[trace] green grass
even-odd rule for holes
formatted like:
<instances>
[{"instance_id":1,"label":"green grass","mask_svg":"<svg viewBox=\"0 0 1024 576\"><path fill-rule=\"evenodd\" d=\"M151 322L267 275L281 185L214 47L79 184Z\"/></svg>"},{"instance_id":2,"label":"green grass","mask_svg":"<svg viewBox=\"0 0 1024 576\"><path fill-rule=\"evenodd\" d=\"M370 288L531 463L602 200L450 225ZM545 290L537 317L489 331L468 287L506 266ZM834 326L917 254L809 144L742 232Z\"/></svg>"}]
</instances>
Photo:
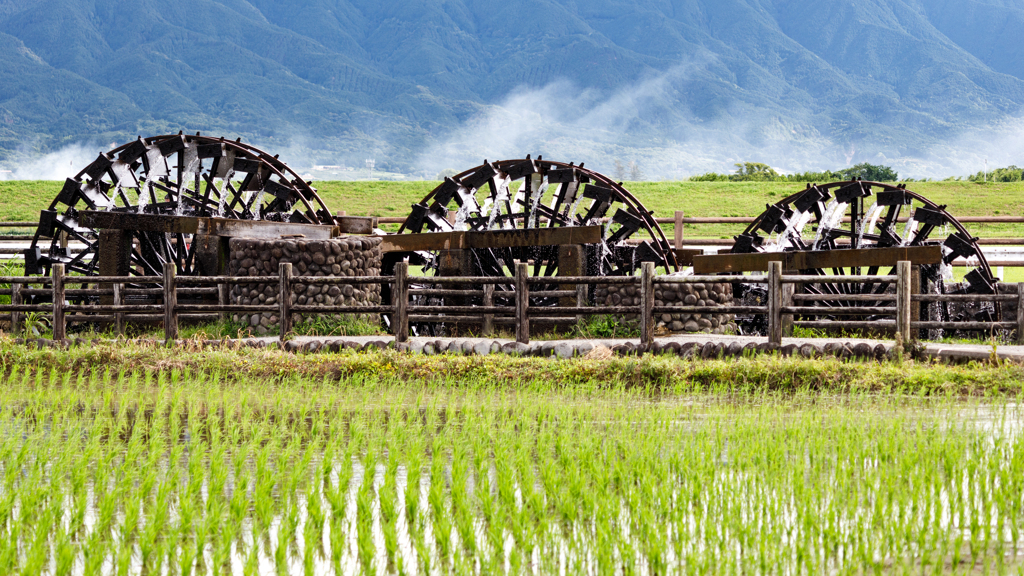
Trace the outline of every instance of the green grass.
<instances>
[{"instance_id":1,"label":"green grass","mask_svg":"<svg viewBox=\"0 0 1024 576\"><path fill-rule=\"evenodd\" d=\"M951 366L917 362L845 362L828 358L809 360L771 356L719 360L691 361L672 356L615 357L604 360L581 359L557 362L541 358L524 358L501 355L487 356L442 355L429 357L396 352L292 354L273 349L202 348L197 344L181 347L165 347L160 340L108 342L68 350L39 349L15 344L9 337L0 337L0 372L14 368L53 370L69 373L97 369L118 373L138 371L148 373L177 370L201 374L221 373L221 378L233 382L273 382L293 377L344 382L353 378L388 376L407 382L438 384L452 383L520 388L543 387L553 383L615 388L626 387L665 391L677 394L701 392L739 393L812 390L834 393L901 393L940 395L1015 395L1024 390L1024 366L1014 364L992 365L981 363Z\"/></svg>"},{"instance_id":2,"label":"green grass","mask_svg":"<svg viewBox=\"0 0 1024 576\"><path fill-rule=\"evenodd\" d=\"M656 217L673 217L675 210L682 210L687 216L702 217L756 216L763 211L766 203L773 203L803 188L800 184L780 182L684 182L626 182L626 186ZM403 217L409 214L411 205L419 201L436 186L438 182L321 181L314 184L326 204L334 212L344 210L350 215L366 215ZM1024 182L983 183L953 182L917 182L908 184L908 188L940 204L945 204L954 216L1024 215ZM5 207L0 221L36 221L40 210L45 209L60 190L62 182L46 181L0 181L0 202ZM704 238L729 238L741 232L744 226L735 224L686 225L685 236ZM1024 237L1024 226L1017 224L972 224L967 227L975 235L985 237ZM665 233L671 237L672 225L664 225Z\"/></svg>"},{"instance_id":3,"label":"green grass","mask_svg":"<svg viewBox=\"0 0 1024 576\"><path fill-rule=\"evenodd\" d=\"M618 377L541 373L583 366L583 362L484 362L487 371L460 372L461 359L418 363L420 370L385 369L397 357L387 354L351 354L343 358L365 364L356 374L304 368L253 379L251 370L273 353L225 351L211 364L168 363L143 365L163 354L158 349L114 348L73 367L48 366L38 351L12 357L12 346L1 341L0 423L0 563L13 574L61 573L76 565L85 573L252 573L258 567L278 573L653 574L678 573L1014 573L1022 564L1024 438L1015 433L1021 422L1019 387L998 398L976 399L856 392L835 396L806 391L736 390L737 376L750 368L742 362L605 361ZM733 367L708 385L672 380L657 388L627 384L673 363L714 370L719 364ZM779 359L772 368L797 374L820 371L826 363ZM908 370L907 365L871 365L863 371ZM135 355L131 370L112 358ZM51 353L70 358L84 351ZM496 378L513 367L511 380Z\"/></svg>"}]
</instances>

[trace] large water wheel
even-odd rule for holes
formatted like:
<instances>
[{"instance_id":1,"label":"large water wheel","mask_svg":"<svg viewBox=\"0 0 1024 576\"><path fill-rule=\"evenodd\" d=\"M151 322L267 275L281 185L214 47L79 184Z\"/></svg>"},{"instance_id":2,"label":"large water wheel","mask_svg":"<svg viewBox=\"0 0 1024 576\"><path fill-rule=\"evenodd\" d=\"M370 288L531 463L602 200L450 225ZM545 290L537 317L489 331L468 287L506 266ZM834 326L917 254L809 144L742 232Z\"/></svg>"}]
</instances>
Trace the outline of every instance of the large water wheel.
<instances>
[{"instance_id":1,"label":"large water wheel","mask_svg":"<svg viewBox=\"0 0 1024 576\"><path fill-rule=\"evenodd\" d=\"M278 158L238 140L179 134L136 139L102 154L74 177L67 179L60 193L42 213L32 245L25 253L26 274L47 274L54 263L63 263L67 272L86 276L98 275L98 232L80 223L79 210L88 210L183 216L196 216L303 223L333 223L334 219L314 189ZM131 273L143 275L160 275L164 262L174 262L179 274L196 274L195 246L190 235L147 231L132 231ZM85 245L77 254L68 249L68 242ZM40 248L47 245L49 249L44 256Z\"/></svg>"},{"instance_id":2,"label":"large water wheel","mask_svg":"<svg viewBox=\"0 0 1024 576\"><path fill-rule=\"evenodd\" d=\"M863 249L935 245L942 246L942 263L921 266L921 291L928 293L993 293L997 282L975 237L942 205L937 204L901 185L864 181L847 181L810 186L767 207L737 238L731 252L739 253L856 248ZM805 286L806 292L813 294L881 294L895 290L894 282L886 277L896 273L890 268L871 267L800 270L801 274L822 275L822 282ZM999 309L991 303L933 303L921 308L921 319L936 321L991 320L998 317ZM885 306L882 302L866 300L851 301L838 299L813 301L821 310L820 315L803 317L816 320L836 319L838 309L853 306ZM958 258L967 258L977 263L964 277L963 282L954 282L950 264ZM879 281L854 284L830 282L828 276L859 275L879 275ZM744 285L737 290L748 299L758 297L760 289L754 285Z\"/></svg>"},{"instance_id":3,"label":"large water wheel","mask_svg":"<svg viewBox=\"0 0 1024 576\"><path fill-rule=\"evenodd\" d=\"M398 234L432 232L509 230L582 226L606 224L601 242L586 247L585 275L631 275L644 262L653 262L672 271L677 269L675 254L652 213L619 182L579 165L545 160L540 157L532 160L529 155L524 159L487 162L448 178L415 205ZM555 277L559 271L558 246L530 246L509 248L485 248L468 250L469 263L462 268L463 273L474 276L510 277L516 261L531 263L531 276ZM384 269L387 273L399 259L407 258L411 264L421 266L425 275L444 274L440 251L421 251L413 253L392 253L385 258ZM495 295L495 305L512 305L512 285L503 285ZM558 303L555 298L531 298L531 306L550 306ZM416 304L442 305L444 300L423 297ZM436 332L436 327L413 326L414 330ZM537 286L536 290L554 290L556 283L548 287ZM638 242L630 240L639 235L648 237ZM479 303L479 299L471 299L461 304Z\"/></svg>"}]
</instances>

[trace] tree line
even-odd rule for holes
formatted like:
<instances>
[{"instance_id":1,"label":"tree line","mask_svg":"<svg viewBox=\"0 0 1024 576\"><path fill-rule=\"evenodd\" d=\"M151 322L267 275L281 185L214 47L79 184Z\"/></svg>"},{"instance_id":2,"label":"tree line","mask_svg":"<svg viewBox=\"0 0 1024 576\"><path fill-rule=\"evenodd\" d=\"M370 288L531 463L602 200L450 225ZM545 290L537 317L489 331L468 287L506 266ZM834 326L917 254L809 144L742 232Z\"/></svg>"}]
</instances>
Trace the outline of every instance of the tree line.
<instances>
[{"instance_id":1,"label":"tree line","mask_svg":"<svg viewBox=\"0 0 1024 576\"><path fill-rule=\"evenodd\" d=\"M898 180L898 174L891 167L866 163L862 163L842 170L834 171L828 170L817 172L813 171L791 174L781 174L766 164L757 162L744 162L735 164L737 170L730 174L723 174L712 172L690 177L689 181L722 182L766 181L799 182L827 182L859 179L882 182L894 182Z\"/></svg>"}]
</instances>

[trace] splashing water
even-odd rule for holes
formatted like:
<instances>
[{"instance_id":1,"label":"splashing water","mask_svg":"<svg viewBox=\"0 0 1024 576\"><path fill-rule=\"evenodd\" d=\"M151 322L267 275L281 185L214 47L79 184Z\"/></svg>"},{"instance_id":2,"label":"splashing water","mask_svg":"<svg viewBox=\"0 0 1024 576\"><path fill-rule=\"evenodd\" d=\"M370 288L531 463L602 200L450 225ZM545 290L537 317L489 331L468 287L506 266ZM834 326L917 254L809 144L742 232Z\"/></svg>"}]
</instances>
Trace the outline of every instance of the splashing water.
<instances>
[{"instance_id":1,"label":"splashing water","mask_svg":"<svg viewBox=\"0 0 1024 576\"><path fill-rule=\"evenodd\" d=\"M531 196L529 200L529 212L525 228L538 227L537 216L537 211L542 197L548 186L547 182L545 177L541 182L538 182L539 178L533 178Z\"/></svg>"},{"instance_id":2,"label":"splashing water","mask_svg":"<svg viewBox=\"0 0 1024 576\"><path fill-rule=\"evenodd\" d=\"M456 216L455 221L452 228L456 231L464 231L468 229L466 222L465 224L469 212L468 207L469 206L465 205L456 212Z\"/></svg>"},{"instance_id":3,"label":"splashing water","mask_svg":"<svg viewBox=\"0 0 1024 576\"><path fill-rule=\"evenodd\" d=\"M98 185L88 180L82 188L82 194L100 209L110 210L115 207L113 200L98 190Z\"/></svg>"},{"instance_id":4,"label":"splashing water","mask_svg":"<svg viewBox=\"0 0 1024 576\"><path fill-rule=\"evenodd\" d=\"M604 225L602 240L600 244L600 252L598 256L598 275L602 277L605 273L604 268L604 263L605 257L611 254L611 250L608 244L608 240L610 232L610 227Z\"/></svg>"},{"instance_id":5,"label":"splashing water","mask_svg":"<svg viewBox=\"0 0 1024 576\"><path fill-rule=\"evenodd\" d=\"M804 213L800 212L796 212L785 230L780 233L774 242L770 242L766 247L766 252L781 252L790 247L795 247L802 236L803 231L813 215L811 212Z\"/></svg>"},{"instance_id":6,"label":"splashing water","mask_svg":"<svg viewBox=\"0 0 1024 576\"><path fill-rule=\"evenodd\" d=\"M813 250L821 250L821 244L827 233L840 224L845 213L848 203L842 203L833 199L828 204L820 221L812 249Z\"/></svg>"},{"instance_id":7,"label":"splashing water","mask_svg":"<svg viewBox=\"0 0 1024 576\"><path fill-rule=\"evenodd\" d=\"M570 226L574 226L576 221L576 217L577 211L582 200L583 200L583 196L577 187L576 196L572 204L568 213L569 216L568 221ZM579 183L576 185L579 186Z\"/></svg>"},{"instance_id":8,"label":"splashing water","mask_svg":"<svg viewBox=\"0 0 1024 576\"><path fill-rule=\"evenodd\" d=\"M912 242L917 231L917 223L914 217L912 215L908 220L904 229L904 232L901 239L900 246L907 246Z\"/></svg>"},{"instance_id":9,"label":"splashing water","mask_svg":"<svg viewBox=\"0 0 1024 576\"><path fill-rule=\"evenodd\" d=\"M145 207L149 204L151 185L147 180L139 187L137 210L139 214L144 213Z\"/></svg>"},{"instance_id":10,"label":"splashing water","mask_svg":"<svg viewBox=\"0 0 1024 576\"><path fill-rule=\"evenodd\" d=\"M211 187L213 192L217 194L218 198L218 202L217 217L224 217L226 210L226 196L221 190L217 188L216 181L211 181Z\"/></svg>"},{"instance_id":11,"label":"splashing water","mask_svg":"<svg viewBox=\"0 0 1024 576\"><path fill-rule=\"evenodd\" d=\"M252 205L252 214L254 220L260 220L261 216L263 199L265 195L265 190L261 189L256 192L256 196L255 200Z\"/></svg>"},{"instance_id":12,"label":"splashing water","mask_svg":"<svg viewBox=\"0 0 1024 576\"><path fill-rule=\"evenodd\" d=\"M201 162L198 156L198 151L195 145L186 146L183 151L183 155L184 173L195 174L200 173L201 166Z\"/></svg>"},{"instance_id":13,"label":"splashing water","mask_svg":"<svg viewBox=\"0 0 1024 576\"><path fill-rule=\"evenodd\" d=\"M509 179L506 175L506 177L497 182L495 198L489 208L489 215L487 225L487 229L492 229L495 221L500 211L502 203L509 199ZM487 202L491 202L490 197ZM484 208L487 208L486 203Z\"/></svg>"},{"instance_id":14,"label":"splashing water","mask_svg":"<svg viewBox=\"0 0 1024 576\"><path fill-rule=\"evenodd\" d=\"M861 227L858 233L856 248L863 246L863 238L866 232L870 230L873 230L881 213L885 207L877 205L877 203L873 203L866 212L866 216L862 221Z\"/></svg>"}]
</instances>

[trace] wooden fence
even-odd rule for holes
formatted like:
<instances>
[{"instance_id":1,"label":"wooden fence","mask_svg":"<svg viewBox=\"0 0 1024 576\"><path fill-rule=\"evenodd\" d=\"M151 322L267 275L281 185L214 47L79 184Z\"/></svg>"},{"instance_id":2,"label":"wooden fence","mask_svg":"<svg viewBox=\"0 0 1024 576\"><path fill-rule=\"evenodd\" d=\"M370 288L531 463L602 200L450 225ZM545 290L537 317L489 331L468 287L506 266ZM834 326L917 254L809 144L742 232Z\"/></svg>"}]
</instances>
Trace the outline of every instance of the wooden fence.
<instances>
[{"instance_id":1,"label":"wooden fence","mask_svg":"<svg viewBox=\"0 0 1024 576\"><path fill-rule=\"evenodd\" d=\"M1016 294L913 294L911 263L898 261L895 276L827 276L783 275L781 262L771 262L767 275L741 277L745 284L766 284L767 301L761 307L736 304L705 306L685 305L657 306L655 300L655 287L676 284L707 284L729 282L736 276L656 276L654 263L643 263L639 276L611 277L580 276L530 277L527 263L516 264L514 277L409 277L407 263L396 264L395 276L343 277L293 276L291 263L281 263L278 276L234 277L177 277L173 265L165 265L162 276L66 277L63 265L54 264L51 277L0 277L0 284L10 284L10 289L0 289L0 295L11 295L11 304L0 304L0 314L10 314L12 332L20 333L26 313L44 314L50 318L54 341L66 341L69 322L112 322L120 334L126 322L139 320L162 321L167 342L178 340L180 319L223 319L228 313L276 313L283 338L292 332L292 314L390 314L396 342L406 342L410 336L410 325L437 322L477 324L484 335L493 334L496 325L513 326L517 342L529 343L532 324L568 324L593 315L635 316L639 319L641 344L650 345L654 339L656 319L663 314L724 314L767 315L768 342L780 344L788 325L824 329L893 331L909 343L915 330L929 329L990 331L998 329L1016 331L1016 343L1024 345L1024 283L1015 285ZM392 301L387 305L295 305L289 299L293 283L324 285L374 284L391 287ZM931 302L999 302L1016 304L1015 322L942 322L914 320L914 304ZM817 284L825 281L831 284L895 283L895 293L867 294L797 294L794 288L800 284ZM598 285L634 286L637 290L640 304L609 306L588 306L589 288ZM228 287L234 284L278 284L276 304L229 304ZM892 305L830 307L829 316L875 316L873 320L793 321L794 316L823 314L823 308L807 304L822 300ZM414 297L480 298L483 305L423 305L410 299ZM558 298L559 306L530 306L531 298ZM67 299L99 297L99 304L70 304ZM511 290L503 292L506 305L496 305L498 285ZM65 288L84 280L98 288ZM25 303L35 295L51 302L36 304ZM151 302L130 303L141 296ZM188 302L199 297L207 301Z\"/></svg>"}]
</instances>

